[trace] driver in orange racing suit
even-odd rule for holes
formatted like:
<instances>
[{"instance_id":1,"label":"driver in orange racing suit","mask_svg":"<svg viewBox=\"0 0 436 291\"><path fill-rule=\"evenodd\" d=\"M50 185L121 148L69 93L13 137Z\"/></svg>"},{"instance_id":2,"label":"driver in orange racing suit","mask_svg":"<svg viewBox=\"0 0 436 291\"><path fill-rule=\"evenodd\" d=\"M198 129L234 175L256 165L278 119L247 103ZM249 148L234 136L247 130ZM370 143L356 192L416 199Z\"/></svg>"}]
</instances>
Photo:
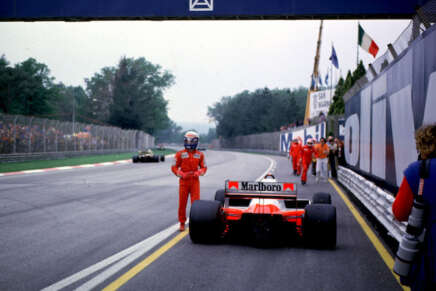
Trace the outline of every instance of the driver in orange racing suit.
<instances>
[{"instance_id":1,"label":"driver in orange racing suit","mask_svg":"<svg viewBox=\"0 0 436 291\"><path fill-rule=\"evenodd\" d=\"M199 176L202 176L206 173L207 169L205 161L204 154L196 149L198 145L199 137L197 133L189 130L184 137L184 143L185 149L177 152L174 159L174 163L171 168L172 172L179 178L179 201L178 216L180 224L180 231L185 231L186 211L186 207L189 193L191 196L191 205L196 200L200 199L200 189Z\"/></svg>"},{"instance_id":2,"label":"driver in orange racing suit","mask_svg":"<svg viewBox=\"0 0 436 291\"><path fill-rule=\"evenodd\" d=\"M288 158L292 158L293 174L299 176L301 172L301 165L299 161L300 159L300 154L302 146L297 138L294 138L292 142L289 150L289 154Z\"/></svg>"}]
</instances>

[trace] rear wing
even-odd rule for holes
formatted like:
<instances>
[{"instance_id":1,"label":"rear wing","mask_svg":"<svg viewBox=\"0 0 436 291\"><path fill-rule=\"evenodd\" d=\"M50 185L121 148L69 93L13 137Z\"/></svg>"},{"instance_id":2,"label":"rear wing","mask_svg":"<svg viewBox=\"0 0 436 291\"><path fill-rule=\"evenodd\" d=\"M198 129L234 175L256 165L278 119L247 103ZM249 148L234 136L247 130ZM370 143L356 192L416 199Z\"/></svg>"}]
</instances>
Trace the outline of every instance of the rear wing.
<instances>
[{"instance_id":1,"label":"rear wing","mask_svg":"<svg viewBox=\"0 0 436 291\"><path fill-rule=\"evenodd\" d=\"M257 182L241 181L237 181L225 180L225 196L231 198L258 198L281 199L297 199L297 188L295 183L287 182Z\"/></svg>"}]
</instances>

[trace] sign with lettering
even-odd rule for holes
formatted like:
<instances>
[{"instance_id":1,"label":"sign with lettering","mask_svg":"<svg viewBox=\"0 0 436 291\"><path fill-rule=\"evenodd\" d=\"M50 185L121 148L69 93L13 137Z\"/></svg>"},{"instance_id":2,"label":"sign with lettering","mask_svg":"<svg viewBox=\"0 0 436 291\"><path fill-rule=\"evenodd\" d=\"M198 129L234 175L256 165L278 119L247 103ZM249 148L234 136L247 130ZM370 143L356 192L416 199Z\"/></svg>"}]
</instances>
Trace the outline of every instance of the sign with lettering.
<instances>
[{"instance_id":1,"label":"sign with lettering","mask_svg":"<svg viewBox=\"0 0 436 291\"><path fill-rule=\"evenodd\" d=\"M311 92L310 97L310 114L309 118L318 117L321 113L325 116L327 116L331 102L333 94L334 94L334 90L328 89L330 90L326 90L315 92Z\"/></svg>"}]
</instances>

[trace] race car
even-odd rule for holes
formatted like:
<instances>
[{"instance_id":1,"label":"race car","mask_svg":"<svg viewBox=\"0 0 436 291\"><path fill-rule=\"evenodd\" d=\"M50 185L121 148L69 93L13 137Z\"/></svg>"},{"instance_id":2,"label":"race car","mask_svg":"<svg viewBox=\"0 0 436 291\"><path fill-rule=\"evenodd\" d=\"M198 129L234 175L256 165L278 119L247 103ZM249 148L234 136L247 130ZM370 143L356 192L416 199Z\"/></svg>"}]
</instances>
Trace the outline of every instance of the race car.
<instances>
[{"instance_id":1,"label":"race car","mask_svg":"<svg viewBox=\"0 0 436 291\"><path fill-rule=\"evenodd\" d=\"M336 245L336 209L331 203L331 196L327 193L315 193L311 199L297 199L297 184L289 182L277 182L273 175L267 175L264 179L258 182L225 180L225 189L216 191L215 200L198 200L193 203L190 211L189 234L193 243L215 243L234 232L241 234L245 238L262 243L279 240L284 238L300 241L310 247L335 249Z\"/></svg>"},{"instance_id":2,"label":"race car","mask_svg":"<svg viewBox=\"0 0 436 291\"><path fill-rule=\"evenodd\" d=\"M138 155L136 155L132 157L132 161L133 163L142 162L154 162L165 161L165 156L163 155L154 155L153 151L150 149L142 151L138 151Z\"/></svg>"}]
</instances>

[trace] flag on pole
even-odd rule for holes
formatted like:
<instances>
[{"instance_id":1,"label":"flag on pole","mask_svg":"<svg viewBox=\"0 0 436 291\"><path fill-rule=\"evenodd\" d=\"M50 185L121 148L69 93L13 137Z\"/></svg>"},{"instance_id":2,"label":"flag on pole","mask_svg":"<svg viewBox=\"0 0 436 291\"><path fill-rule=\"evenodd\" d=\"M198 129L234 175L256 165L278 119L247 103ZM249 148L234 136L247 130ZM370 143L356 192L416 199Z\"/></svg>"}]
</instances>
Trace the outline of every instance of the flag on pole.
<instances>
[{"instance_id":1,"label":"flag on pole","mask_svg":"<svg viewBox=\"0 0 436 291\"><path fill-rule=\"evenodd\" d=\"M372 39L363 29L359 23L358 26L358 44L365 50L371 54L375 58L378 52L379 48L375 42Z\"/></svg>"},{"instance_id":2,"label":"flag on pole","mask_svg":"<svg viewBox=\"0 0 436 291\"><path fill-rule=\"evenodd\" d=\"M332 46L332 50L331 55L329 59L332 63L337 69L339 68L338 59L336 53L336 52L333 45Z\"/></svg>"}]
</instances>

